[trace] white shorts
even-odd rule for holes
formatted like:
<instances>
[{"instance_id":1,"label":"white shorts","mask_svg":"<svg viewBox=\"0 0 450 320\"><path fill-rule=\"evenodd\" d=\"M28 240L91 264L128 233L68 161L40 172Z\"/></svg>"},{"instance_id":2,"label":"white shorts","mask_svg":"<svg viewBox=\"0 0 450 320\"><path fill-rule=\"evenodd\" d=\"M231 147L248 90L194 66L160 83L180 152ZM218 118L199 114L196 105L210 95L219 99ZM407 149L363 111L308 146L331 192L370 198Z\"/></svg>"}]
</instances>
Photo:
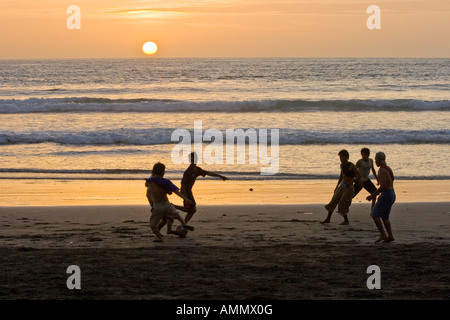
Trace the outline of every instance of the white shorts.
<instances>
[{"instance_id":1,"label":"white shorts","mask_svg":"<svg viewBox=\"0 0 450 320\"><path fill-rule=\"evenodd\" d=\"M158 203L154 204L150 218L150 227L157 227L162 218L167 217L174 219L179 219L180 217L179 213L169 201L165 201L167 202Z\"/></svg>"}]
</instances>

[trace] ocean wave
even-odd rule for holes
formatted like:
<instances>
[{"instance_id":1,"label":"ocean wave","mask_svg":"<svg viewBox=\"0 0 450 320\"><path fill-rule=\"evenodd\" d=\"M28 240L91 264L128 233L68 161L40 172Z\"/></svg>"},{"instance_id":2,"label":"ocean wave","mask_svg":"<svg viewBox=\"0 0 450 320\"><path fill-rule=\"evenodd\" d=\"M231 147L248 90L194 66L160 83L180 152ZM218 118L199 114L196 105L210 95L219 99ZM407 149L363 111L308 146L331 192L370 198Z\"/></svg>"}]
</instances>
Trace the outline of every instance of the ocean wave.
<instances>
[{"instance_id":1,"label":"ocean wave","mask_svg":"<svg viewBox=\"0 0 450 320\"><path fill-rule=\"evenodd\" d=\"M10 131L0 132L0 145L55 143L61 145L72 145L141 146L187 143L196 143L193 130L185 130L186 135L172 135L176 129L164 128L142 129L133 129L123 128L115 130L104 130L77 132L65 131L14 132ZM345 144L373 144L377 145L384 144L450 144L450 130L412 130L378 129L351 131L316 131L296 129L279 129L279 146L288 145L310 145ZM242 129L233 131L235 135L234 144L243 143L249 145L259 142L259 134L267 135L268 144L278 142L271 136L272 128L265 131ZM225 148L228 138L226 131L220 131L221 135L217 135L218 140L214 140L214 146L222 144ZM207 145L212 143L203 136L203 143ZM122 152L129 152L128 149ZM120 153L121 149L116 151Z\"/></svg>"},{"instance_id":2,"label":"ocean wave","mask_svg":"<svg viewBox=\"0 0 450 320\"><path fill-rule=\"evenodd\" d=\"M266 100L232 101L186 101L166 99L150 99L146 98L130 99L120 99L77 97L67 98L31 98L22 100L14 99L0 99L0 113L6 114L25 113L51 113L86 112L260 112L264 111L271 112L298 112L321 111L426 111L432 110L441 111L450 111L450 100L427 101L410 99L378 100L301 100Z\"/></svg>"}]
</instances>

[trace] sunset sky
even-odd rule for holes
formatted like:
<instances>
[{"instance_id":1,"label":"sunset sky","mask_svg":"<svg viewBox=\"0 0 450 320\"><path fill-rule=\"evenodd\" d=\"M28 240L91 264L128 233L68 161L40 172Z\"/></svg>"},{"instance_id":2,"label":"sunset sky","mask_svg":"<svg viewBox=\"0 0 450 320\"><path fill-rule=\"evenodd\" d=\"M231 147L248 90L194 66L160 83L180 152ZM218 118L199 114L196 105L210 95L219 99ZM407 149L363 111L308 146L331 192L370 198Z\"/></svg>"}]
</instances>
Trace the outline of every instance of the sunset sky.
<instances>
[{"instance_id":1,"label":"sunset sky","mask_svg":"<svg viewBox=\"0 0 450 320\"><path fill-rule=\"evenodd\" d=\"M159 46L155 57L450 57L450 0L377 0L373 1L357 0L219 0L198 1L184 0L67 0L0 0L0 59L37 58L103 58L144 57L141 47L147 41L153 41ZM381 10L381 30L369 30L365 24L370 15L366 11L369 5L378 5ZM65 24L70 15L66 11L70 5L77 5L81 10L81 30L69 30Z\"/></svg>"}]
</instances>

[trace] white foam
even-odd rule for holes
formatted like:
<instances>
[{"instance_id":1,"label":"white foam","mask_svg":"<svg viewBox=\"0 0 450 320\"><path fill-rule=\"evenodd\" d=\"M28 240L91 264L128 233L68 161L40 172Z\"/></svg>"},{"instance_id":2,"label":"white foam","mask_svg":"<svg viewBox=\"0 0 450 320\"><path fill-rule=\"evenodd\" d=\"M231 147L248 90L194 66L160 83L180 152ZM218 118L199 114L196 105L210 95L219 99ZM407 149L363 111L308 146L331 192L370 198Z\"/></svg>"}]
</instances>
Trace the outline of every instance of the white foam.
<instances>
[{"instance_id":1,"label":"white foam","mask_svg":"<svg viewBox=\"0 0 450 320\"><path fill-rule=\"evenodd\" d=\"M69 131L62 129L62 131L17 132L0 132L0 145L23 144L54 143L62 145L152 145L177 144L179 141L172 141L171 136L175 128L129 129L124 128L120 130L74 131ZM420 144L425 143L442 144L446 144L450 143L450 130L407 130L381 129L361 130L357 132L309 130L293 129L280 129L279 145L305 145L342 144L343 140L347 144L359 144L361 143L378 145L395 143L400 144ZM223 131L223 143L226 144L226 135ZM194 136L191 132L192 142L194 142ZM271 141L270 136L268 141Z\"/></svg>"},{"instance_id":2,"label":"white foam","mask_svg":"<svg viewBox=\"0 0 450 320\"><path fill-rule=\"evenodd\" d=\"M316 101L310 100L270 100L236 101L186 101L147 99L112 99L102 98L73 97L69 98L31 98L22 100L12 99L6 99L0 100L0 113L32 113L36 112L43 113L66 112L206 112L234 112L267 111L279 112L288 111L292 112L315 111L402 111L438 110L445 111L450 110L450 100L431 101L415 100L323 100Z\"/></svg>"}]
</instances>

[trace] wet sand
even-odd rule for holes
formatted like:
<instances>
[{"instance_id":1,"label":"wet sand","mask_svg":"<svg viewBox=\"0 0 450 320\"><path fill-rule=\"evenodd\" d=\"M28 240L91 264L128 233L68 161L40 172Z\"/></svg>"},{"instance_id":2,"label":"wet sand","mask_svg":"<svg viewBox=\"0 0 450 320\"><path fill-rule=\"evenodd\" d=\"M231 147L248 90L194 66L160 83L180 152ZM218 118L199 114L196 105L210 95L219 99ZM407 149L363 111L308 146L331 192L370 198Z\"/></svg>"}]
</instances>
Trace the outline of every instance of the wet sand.
<instances>
[{"instance_id":1,"label":"wet sand","mask_svg":"<svg viewBox=\"0 0 450 320\"><path fill-rule=\"evenodd\" d=\"M450 298L450 202L401 202L394 205L391 215L395 241L390 243L374 243L378 236L375 226L369 216L370 203L354 203L351 207L348 226L339 225L343 218L334 213L330 224L319 224L327 216L322 204L234 205L201 205L191 223L196 229L184 238L166 234L162 243L155 243L148 226L149 210L148 205L28 206L0 207L0 223L2 232L0 238L0 299L71 299L192 300L328 300L369 299L390 300L394 299L433 300ZM69 290L65 284L69 275L65 271L72 264L81 268L81 290ZM381 271L381 289L368 290L366 282L370 275L366 272L369 265L378 265Z\"/></svg>"}]
</instances>

